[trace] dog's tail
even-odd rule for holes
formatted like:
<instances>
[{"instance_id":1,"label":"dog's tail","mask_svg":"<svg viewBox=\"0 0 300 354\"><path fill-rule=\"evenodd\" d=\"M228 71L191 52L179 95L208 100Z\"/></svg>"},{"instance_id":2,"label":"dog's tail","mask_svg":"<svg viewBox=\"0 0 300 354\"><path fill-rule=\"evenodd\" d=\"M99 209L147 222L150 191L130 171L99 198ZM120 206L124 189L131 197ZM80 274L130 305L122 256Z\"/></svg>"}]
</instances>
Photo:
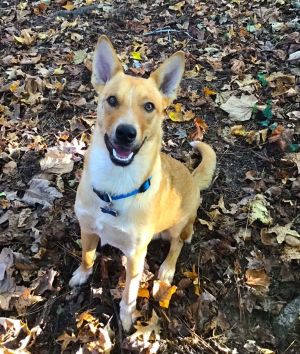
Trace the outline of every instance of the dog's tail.
<instances>
[{"instance_id":1,"label":"dog's tail","mask_svg":"<svg viewBox=\"0 0 300 354\"><path fill-rule=\"evenodd\" d=\"M207 144L203 142L198 141L194 141L189 144L196 149L202 154L202 160L198 167L194 170L192 174L194 178L196 183L200 187L200 191L208 188L211 184L216 166L216 155L214 150Z\"/></svg>"}]
</instances>

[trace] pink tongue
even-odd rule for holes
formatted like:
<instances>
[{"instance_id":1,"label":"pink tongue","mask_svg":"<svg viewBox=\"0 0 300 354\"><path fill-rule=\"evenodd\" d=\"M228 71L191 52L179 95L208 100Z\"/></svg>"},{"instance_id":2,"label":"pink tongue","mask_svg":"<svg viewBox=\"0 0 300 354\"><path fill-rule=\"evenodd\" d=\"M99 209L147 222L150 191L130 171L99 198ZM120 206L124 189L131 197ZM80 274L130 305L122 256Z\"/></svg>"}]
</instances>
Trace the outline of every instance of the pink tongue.
<instances>
[{"instance_id":1,"label":"pink tongue","mask_svg":"<svg viewBox=\"0 0 300 354\"><path fill-rule=\"evenodd\" d=\"M119 156L123 158L127 158L130 155L131 151L129 150L125 150L118 147L114 147L117 154Z\"/></svg>"}]
</instances>

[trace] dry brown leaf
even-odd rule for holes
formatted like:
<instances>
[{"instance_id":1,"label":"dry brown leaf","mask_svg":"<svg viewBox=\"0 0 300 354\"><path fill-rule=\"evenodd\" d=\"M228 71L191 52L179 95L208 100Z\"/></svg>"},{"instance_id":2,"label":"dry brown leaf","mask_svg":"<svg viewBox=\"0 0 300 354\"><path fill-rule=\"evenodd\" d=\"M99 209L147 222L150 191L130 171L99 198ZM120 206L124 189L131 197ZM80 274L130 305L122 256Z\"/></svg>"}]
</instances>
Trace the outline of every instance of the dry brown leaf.
<instances>
[{"instance_id":1,"label":"dry brown leaf","mask_svg":"<svg viewBox=\"0 0 300 354\"><path fill-rule=\"evenodd\" d=\"M276 225L271 228L267 229L263 229L262 231L264 234L268 234L270 235L274 233L276 236L277 241L280 245L283 241L285 241L292 246L297 246L298 244L297 240L292 240L295 238L299 238L298 242L299 240L300 242L300 235L296 230L292 230L291 228L294 222L290 222L284 226ZM287 239L288 236L288 241Z\"/></svg>"},{"instance_id":2,"label":"dry brown leaf","mask_svg":"<svg viewBox=\"0 0 300 354\"><path fill-rule=\"evenodd\" d=\"M262 287L264 290L268 290L270 283L270 279L265 270L263 269L247 269L245 274L246 280L246 284L250 286L258 287Z\"/></svg>"},{"instance_id":3,"label":"dry brown leaf","mask_svg":"<svg viewBox=\"0 0 300 354\"><path fill-rule=\"evenodd\" d=\"M70 343L75 342L76 344L77 340L77 339L74 333L70 333L72 334L70 335L66 332L63 333L63 334L59 336L56 340L58 342L62 342L61 345L61 351L64 352Z\"/></svg>"},{"instance_id":4,"label":"dry brown leaf","mask_svg":"<svg viewBox=\"0 0 300 354\"><path fill-rule=\"evenodd\" d=\"M159 318L155 311L153 310L151 319L148 321L146 326L141 325L138 321L138 324L134 326L136 328L136 332L132 334L129 338L131 342L137 340L135 339L139 339L142 340L144 344L147 344L153 335L153 340L159 340L160 338L160 334L161 328L159 322Z\"/></svg>"},{"instance_id":5,"label":"dry brown leaf","mask_svg":"<svg viewBox=\"0 0 300 354\"><path fill-rule=\"evenodd\" d=\"M232 64L231 69L231 71L235 74L240 75L244 72L245 68L245 64L242 60L238 59L232 59L231 64Z\"/></svg>"},{"instance_id":6,"label":"dry brown leaf","mask_svg":"<svg viewBox=\"0 0 300 354\"><path fill-rule=\"evenodd\" d=\"M15 161L11 161L7 163L3 166L3 170L2 170L4 174L6 174L10 175L14 173L17 167L17 165Z\"/></svg>"},{"instance_id":7,"label":"dry brown leaf","mask_svg":"<svg viewBox=\"0 0 300 354\"><path fill-rule=\"evenodd\" d=\"M0 317L0 352L4 354L30 354L29 350L26 349L33 344L35 340L37 335L41 333L41 327L37 326L31 329L28 328L27 324L19 320L10 318ZM12 349L11 344L16 343L18 348Z\"/></svg>"}]
</instances>

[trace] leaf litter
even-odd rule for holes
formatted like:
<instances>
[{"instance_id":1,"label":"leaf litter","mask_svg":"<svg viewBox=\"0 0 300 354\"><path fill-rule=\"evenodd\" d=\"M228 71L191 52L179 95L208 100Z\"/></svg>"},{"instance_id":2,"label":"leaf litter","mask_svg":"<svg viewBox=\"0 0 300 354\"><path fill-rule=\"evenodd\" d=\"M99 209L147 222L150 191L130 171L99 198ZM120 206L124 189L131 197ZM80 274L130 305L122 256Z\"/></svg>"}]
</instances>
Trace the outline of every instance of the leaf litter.
<instances>
[{"instance_id":1,"label":"leaf litter","mask_svg":"<svg viewBox=\"0 0 300 354\"><path fill-rule=\"evenodd\" d=\"M134 1L127 2L63 1L23 1L12 7L5 0L1 6L1 41L3 49L0 72L0 180L0 279L1 333L0 348L10 352L113 352L176 352L180 353L219 352L300 352L299 336L286 327L287 336L277 331L275 323L283 308L299 297L300 224L299 215L299 152L299 24L296 16L297 2L284 1L226 1L198 2L186 1L141 3ZM79 228L73 210L76 189L81 174L84 153L88 145L95 120L96 100L90 81L92 53L99 33L106 33L113 41L128 73L146 77L163 59L178 50L186 52L186 71L177 100L167 111L164 123L164 151L183 162L192 170L200 161L188 144L191 140L198 139L212 144L218 155L218 168L213 186L202 194L203 202L199 210L192 244L185 246L179 259L173 284L166 286L162 297L155 297L157 271L169 248L162 240L151 243L138 298L139 322L133 336L122 335L118 317L118 306L125 279L119 252L107 246L100 249L91 283L71 292L67 284L80 259Z\"/></svg>"}]
</instances>

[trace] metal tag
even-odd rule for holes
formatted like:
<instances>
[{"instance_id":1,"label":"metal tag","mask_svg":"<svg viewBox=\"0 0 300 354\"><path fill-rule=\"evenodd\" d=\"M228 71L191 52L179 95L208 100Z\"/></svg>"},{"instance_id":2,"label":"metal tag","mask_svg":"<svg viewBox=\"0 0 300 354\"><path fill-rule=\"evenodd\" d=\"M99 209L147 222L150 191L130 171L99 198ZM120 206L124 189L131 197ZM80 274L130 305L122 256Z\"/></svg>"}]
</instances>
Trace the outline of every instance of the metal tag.
<instances>
[{"instance_id":1,"label":"metal tag","mask_svg":"<svg viewBox=\"0 0 300 354\"><path fill-rule=\"evenodd\" d=\"M110 208L110 206L105 206L107 207L100 207L101 211L104 213L109 214L115 217L117 217L119 215L118 211Z\"/></svg>"}]
</instances>

